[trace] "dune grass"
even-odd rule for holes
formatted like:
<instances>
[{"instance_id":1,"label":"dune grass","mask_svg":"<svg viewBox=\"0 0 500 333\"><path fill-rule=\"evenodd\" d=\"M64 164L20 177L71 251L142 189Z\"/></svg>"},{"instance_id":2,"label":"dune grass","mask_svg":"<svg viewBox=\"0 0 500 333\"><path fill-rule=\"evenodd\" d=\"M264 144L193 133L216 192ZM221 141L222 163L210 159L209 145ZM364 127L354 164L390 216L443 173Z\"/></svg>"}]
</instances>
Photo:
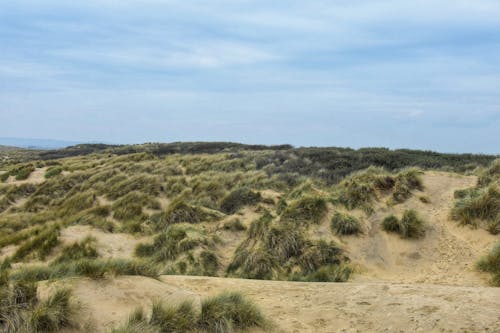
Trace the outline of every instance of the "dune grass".
<instances>
[{"instance_id":1,"label":"dune grass","mask_svg":"<svg viewBox=\"0 0 500 333\"><path fill-rule=\"evenodd\" d=\"M228 333L258 327L264 329L270 328L270 321L266 318L255 304L239 293L233 292L227 292L202 300L201 309L197 309L191 301L184 301L179 304L174 305L159 301L154 302L151 309L151 315L148 317L142 308L136 309L129 317L128 321L122 326L113 330L112 333L151 332L203 332Z\"/></svg>"},{"instance_id":2,"label":"dune grass","mask_svg":"<svg viewBox=\"0 0 500 333\"><path fill-rule=\"evenodd\" d=\"M360 222L354 216L344 213L339 212L335 212L331 220L331 227L334 232L339 235L354 235L358 234L362 232Z\"/></svg>"},{"instance_id":3,"label":"dune grass","mask_svg":"<svg viewBox=\"0 0 500 333\"><path fill-rule=\"evenodd\" d=\"M0 285L0 331L10 333L45 333L56 332L63 328L76 327L76 320L75 316L79 308L73 298L70 289L59 289L52 294L45 300L39 300L37 296L37 286L33 283L17 282L11 285L7 284Z\"/></svg>"},{"instance_id":4,"label":"dune grass","mask_svg":"<svg viewBox=\"0 0 500 333\"><path fill-rule=\"evenodd\" d=\"M385 231L390 232L396 233L400 235L404 238L411 238L415 239L424 237L426 228L425 223L418 215L416 211L412 209L408 209L410 210L405 210L401 219L398 219L395 215L390 215L385 218L382 223L382 227Z\"/></svg>"},{"instance_id":5,"label":"dune grass","mask_svg":"<svg viewBox=\"0 0 500 333\"><path fill-rule=\"evenodd\" d=\"M500 241L494 247L489 254L480 259L476 264L477 268L481 271L490 273L492 276L491 284L495 286L500 287Z\"/></svg>"},{"instance_id":6,"label":"dune grass","mask_svg":"<svg viewBox=\"0 0 500 333\"><path fill-rule=\"evenodd\" d=\"M320 197L306 196L291 202L286 208L281 215L281 220L296 223L298 224L303 223L310 223L308 222L319 224L327 212L327 207L326 200Z\"/></svg>"},{"instance_id":7,"label":"dune grass","mask_svg":"<svg viewBox=\"0 0 500 333\"><path fill-rule=\"evenodd\" d=\"M245 187L241 187L243 188L238 188L232 191L226 196L222 200L220 204L220 210L227 214L233 214L237 212L241 207L248 205L254 205L263 199L259 193L253 191Z\"/></svg>"}]
</instances>

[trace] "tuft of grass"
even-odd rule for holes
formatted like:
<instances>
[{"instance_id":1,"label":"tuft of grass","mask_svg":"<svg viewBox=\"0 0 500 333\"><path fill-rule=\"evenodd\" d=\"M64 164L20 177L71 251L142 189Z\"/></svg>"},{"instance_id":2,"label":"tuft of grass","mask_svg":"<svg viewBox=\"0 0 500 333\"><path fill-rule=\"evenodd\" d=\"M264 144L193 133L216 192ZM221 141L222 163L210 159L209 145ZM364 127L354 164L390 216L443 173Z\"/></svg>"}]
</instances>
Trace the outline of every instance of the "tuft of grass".
<instances>
[{"instance_id":1,"label":"tuft of grass","mask_svg":"<svg viewBox=\"0 0 500 333\"><path fill-rule=\"evenodd\" d=\"M56 226L48 228L24 243L16 250L12 257L12 262L17 262L22 260L29 255L34 252L36 252L38 257L43 260L52 250L56 246L59 244L59 226Z\"/></svg>"},{"instance_id":2,"label":"tuft of grass","mask_svg":"<svg viewBox=\"0 0 500 333\"><path fill-rule=\"evenodd\" d=\"M104 278L106 274L115 275L139 275L157 278L158 272L156 266L148 262L138 260L116 259L80 259L80 260L69 262L65 262L48 266L44 265L38 265L22 267L12 272L10 276L13 281L38 281L78 276L84 276L96 279Z\"/></svg>"},{"instance_id":3,"label":"tuft of grass","mask_svg":"<svg viewBox=\"0 0 500 333\"><path fill-rule=\"evenodd\" d=\"M96 244L96 238L88 236L80 242L76 242L70 245L63 248L60 255L54 260L52 264L58 264L63 262L67 262L76 261L82 259L95 259L99 256L97 251Z\"/></svg>"},{"instance_id":4,"label":"tuft of grass","mask_svg":"<svg viewBox=\"0 0 500 333\"><path fill-rule=\"evenodd\" d=\"M492 284L495 286L500 287L500 241L494 247L489 254L479 260L476 265L479 270L485 272L491 273L492 277Z\"/></svg>"},{"instance_id":5,"label":"tuft of grass","mask_svg":"<svg viewBox=\"0 0 500 333\"><path fill-rule=\"evenodd\" d=\"M328 265L320 267L319 269L311 273L304 275L296 274L291 276L290 280L294 281L315 282L345 282L349 280L349 278L353 272L353 270L348 264L343 263L338 265Z\"/></svg>"},{"instance_id":6,"label":"tuft of grass","mask_svg":"<svg viewBox=\"0 0 500 333\"><path fill-rule=\"evenodd\" d=\"M222 214L206 209L186 203L182 198L177 198L176 200L172 201L165 212L157 214L155 214L151 217L151 221L156 229L160 230L164 228L169 224L182 223L184 222L194 224L206 221L208 222L220 219Z\"/></svg>"},{"instance_id":7,"label":"tuft of grass","mask_svg":"<svg viewBox=\"0 0 500 333\"><path fill-rule=\"evenodd\" d=\"M281 220L294 222L301 223L307 222L320 223L321 219L326 215L327 211L327 207L326 200L320 197L305 196L305 197L299 199L291 202L284 211L281 215Z\"/></svg>"},{"instance_id":8,"label":"tuft of grass","mask_svg":"<svg viewBox=\"0 0 500 333\"><path fill-rule=\"evenodd\" d=\"M273 217L267 210L263 215L256 220L252 221L248 230L248 238L251 239L262 240L266 238L269 227L273 219Z\"/></svg>"},{"instance_id":9,"label":"tuft of grass","mask_svg":"<svg viewBox=\"0 0 500 333\"><path fill-rule=\"evenodd\" d=\"M216 254L212 251L205 250L200 253L200 260L203 271L203 275L208 276L216 276L216 273L220 266L219 260Z\"/></svg>"},{"instance_id":10,"label":"tuft of grass","mask_svg":"<svg viewBox=\"0 0 500 333\"><path fill-rule=\"evenodd\" d=\"M479 220L488 221L490 225L490 230L493 234L497 233L499 220L500 220L500 190L498 186L494 185L491 185L485 188L481 188L470 190L465 193L458 196L461 198L456 201L451 213L452 218L464 225L471 225L477 228Z\"/></svg>"},{"instance_id":11,"label":"tuft of grass","mask_svg":"<svg viewBox=\"0 0 500 333\"><path fill-rule=\"evenodd\" d=\"M420 202L424 203L425 204L429 204L431 202L428 196L419 196L418 198Z\"/></svg>"},{"instance_id":12,"label":"tuft of grass","mask_svg":"<svg viewBox=\"0 0 500 333\"><path fill-rule=\"evenodd\" d=\"M199 321L199 327L205 331L214 332L227 333L250 328L255 327L265 328L268 324L264 316L254 303L248 300L240 293L232 292L228 292L203 300L201 307L201 313Z\"/></svg>"},{"instance_id":13,"label":"tuft of grass","mask_svg":"<svg viewBox=\"0 0 500 333\"><path fill-rule=\"evenodd\" d=\"M298 264L303 272L310 273L316 271L321 267L327 265L337 265L341 263L340 255L342 254L342 250L333 242L328 242L321 240L316 243L309 243L304 249L301 256L298 259Z\"/></svg>"},{"instance_id":14,"label":"tuft of grass","mask_svg":"<svg viewBox=\"0 0 500 333\"><path fill-rule=\"evenodd\" d=\"M237 212L241 208L248 205L254 205L262 200L260 193L252 191L249 188L243 187L234 190L231 192L221 200L220 207L221 211L227 214L233 214Z\"/></svg>"},{"instance_id":15,"label":"tuft of grass","mask_svg":"<svg viewBox=\"0 0 500 333\"><path fill-rule=\"evenodd\" d=\"M202 300L201 310L196 310L192 302L185 301L177 305L167 304L158 300L153 303L151 310L151 316L148 318L144 310L141 308L136 309L130 316L126 324L116 329L112 330L113 333L135 333L140 332L144 333L161 332L207 332L228 333L255 327L266 329L270 326L270 323L264 316L255 304L240 294L235 292L227 292Z\"/></svg>"},{"instance_id":16,"label":"tuft of grass","mask_svg":"<svg viewBox=\"0 0 500 333\"><path fill-rule=\"evenodd\" d=\"M282 225L278 227L274 227L270 228L266 238L265 243L267 250L282 264L292 257L299 256L302 252L305 242L303 233L292 225L286 224L288 225Z\"/></svg>"},{"instance_id":17,"label":"tuft of grass","mask_svg":"<svg viewBox=\"0 0 500 333\"><path fill-rule=\"evenodd\" d=\"M231 231L233 232L244 231L248 228L241 222L241 220L237 218L232 218L231 220L227 221L224 223L222 228L225 230Z\"/></svg>"},{"instance_id":18,"label":"tuft of grass","mask_svg":"<svg viewBox=\"0 0 500 333\"><path fill-rule=\"evenodd\" d=\"M264 248L257 248L250 251L244 249L240 249L236 251L232 261L227 269L228 273L238 272L237 275L243 278L254 279L268 280L272 279L276 272L277 263L274 257Z\"/></svg>"},{"instance_id":19,"label":"tuft of grass","mask_svg":"<svg viewBox=\"0 0 500 333\"><path fill-rule=\"evenodd\" d=\"M63 169L61 166L54 166L49 168L48 168L46 172L45 173L45 178L47 179L58 176L59 175L62 173Z\"/></svg>"},{"instance_id":20,"label":"tuft of grass","mask_svg":"<svg viewBox=\"0 0 500 333\"><path fill-rule=\"evenodd\" d=\"M331 227L334 232L339 235L354 235L362 232L361 230L361 226L358 220L354 217L348 214L337 212L336 211L332 218L331 223Z\"/></svg>"},{"instance_id":21,"label":"tuft of grass","mask_svg":"<svg viewBox=\"0 0 500 333\"><path fill-rule=\"evenodd\" d=\"M384 219L382 223L382 227L385 231L390 232L398 233L404 238L422 238L425 234L425 222L420 218L415 210L411 209L405 211L401 219L399 219L393 215L388 216Z\"/></svg>"},{"instance_id":22,"label":"tuft of grass","mask_svg":"<svg viewBox=\"0 0 500 333\"><path fill-rule=\"evenodd\" d=\"M156 327L162 332L191 332L196 328L197 320L197 315L192 303L188 301L183 302L177 306L169 306L161 302L157 301L152 304L151 318L150 318L149 324Z\"/></svg>"},{"instance_id":23,"label":"tuft of grass","mask_svg":"<svg viewBox=\"0 0 500 333\"><path fill-rule=\"evenodd\" d=\"M76 310L76 309L71 300L71 289L59 289L46 300L37 305L31 314L30 323L34 332L55 332L64 327L71 327Z\"/></svg>"},{"instance_id":24,"label":"tuft of grass","mask_svg":"<svg viewBox=\"0 0 500 333\"><path fill-rule=\"evenodd\" d=\"M405 201L412 195L412 191L416 189L419 190L423 190L423 183L420 177L422 173L421 169L415 168L408 168L401 171L396 175L394 187L394 191L392 197L395 203L400 203Z\"/></svg>"}]
</instances>

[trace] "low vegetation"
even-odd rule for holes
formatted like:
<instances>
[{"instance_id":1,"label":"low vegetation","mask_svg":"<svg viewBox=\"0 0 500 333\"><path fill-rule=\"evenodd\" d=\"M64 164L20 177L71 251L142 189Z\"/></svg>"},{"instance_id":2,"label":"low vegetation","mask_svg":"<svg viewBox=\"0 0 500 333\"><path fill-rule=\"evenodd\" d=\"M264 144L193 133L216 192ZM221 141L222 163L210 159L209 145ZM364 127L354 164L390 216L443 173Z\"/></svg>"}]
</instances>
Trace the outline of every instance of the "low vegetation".
<instances>
[{"instance_id":1,"label":"low vegetation","mask_svg":"<svg viewBox=\"0 0 500 333\"><path fill-rule=\"evenodd\" d=\"M469 225L476 228L481 227L486 229L492 234L496 234L500 233L500 158L493 162L491 166L483 170L479 174L479 179L476 187L460 190L455 192L455 204L451 212L452 218L463 225Z\"/></svg>"},{"instance_id":2,"label":"low vegetation","mask_svg":"<svg viewBox=\"0 0 500 333\"><path fill-rule=\"evenodd\" d=\"M491 281L494 286L500 287L500 243L497 243L489 254L482 258L477 262L477 268L482 271L490 273L492 276L492 281Z\"/></svg>"},{"instance_id":3,"label":"low vegetation","mask_svg":"<svg viewBox=\"0 0 500 333\"><path fill-rule=\"evenodd\" d=\"M153 303L150 317L146 315L144 310L140 308L133 312L126 324L112 331L113 333L135 332L139 331L144 332L195 332L193 331L226 333L258 327L266 329L270 327L270 323L253 303L239 293L231 292L233 293L223 293L202 301L200 310L196 309L192 302L185 301L177 305L170 305L163 302L157 302Z\"/></svg>"},{"instance_id":4,"label":"low vegetation","mask_svg":"<svg viewBox=\"0 0 500 333\"><path fill-rule=\"evenodd\" d=\"M357 218L351 215L339 212L335 212L332 218L331 223L331 227L334 232L339 235L354 235L362 232L360 223Z\"/></svg>"},{"instance_id":5,"label":"low vegetation","mask_svg":"<svg viewBox=\"0 0 500 333\"><path fill-rule=\"evenodd\" d=\"M390 232L396 233L400 235L404 238L420 238L424 236L426 227L424 221L420 218L415 210L410 209L405 211L400 219L393 215L390 215L385 218L382 223L382 227L385 231Z\"/></svg>"}]
</instances>

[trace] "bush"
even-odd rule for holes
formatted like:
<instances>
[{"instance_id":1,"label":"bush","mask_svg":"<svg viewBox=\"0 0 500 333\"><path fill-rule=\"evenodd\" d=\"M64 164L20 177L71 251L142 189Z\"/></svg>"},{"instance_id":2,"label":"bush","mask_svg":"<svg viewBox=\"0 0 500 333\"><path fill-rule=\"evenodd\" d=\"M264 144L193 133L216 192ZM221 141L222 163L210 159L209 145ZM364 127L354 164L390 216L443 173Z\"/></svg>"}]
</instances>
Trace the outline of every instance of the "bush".
<instances>
[{"instance_id":1,"label":"bush","mask_svg":"<svg viewBox=\"0 0 500 333\"><path fill-rule=\"evenodd\" d=\"M327 207L326 202L323 198L317 197L304 197L290 203L284 211L281 216L281 221L302 222L311 222L319 224L327 212Z\"/></svg>"},{"instance_id":2,"label":"bush","mask_svg":"<svg viewBox=\"0 0 500 333\"><path fill-rule=\"evenodd\" d=\"M382 225L383 229L388 232L392 232L400 234L403 238L419 238L425 236L425 223L418 215L414 210L410 209L405 211L400 221L395 215L388 216L383 220Z\"/></svg>"},{"instance_id":3,"label":"bush","mask_svg":"<svg viewBox=\"0 0 500 333\"><path fill-rule=\"evenodd\" d=\"M354 217L350 215L338 212L335 212L332 218L331 223L331 227L333 231L339 235L351 235L361 233L361 227L359 221Z\"/></svg>"},{"instance_id":4,"label":"bush","mask_svg":"<svg viewBox=\"0 0 500 333\"><path fill-rule=\"evenodd\" d=\"M223 198L220 204L221 211L227 214L233 214L237 212L241 207L248 205L254 205L261 201L261 197L260 193L255 192L247 188L243 187L244 188L239 188L233 191Z\"/></svg>"},{"instance_id":5,"label":"bush","mask_svg":"<svg viewBox=\"0 0 500 333\"><path fill-rule=\"evenodd\" d=\"M487 272L492 274L492 284L495 286L500 287L500 243L497 243L492 250L488 255L480 259L477 264L477 268L482 271Z\"/></svg>"}]
</instances>

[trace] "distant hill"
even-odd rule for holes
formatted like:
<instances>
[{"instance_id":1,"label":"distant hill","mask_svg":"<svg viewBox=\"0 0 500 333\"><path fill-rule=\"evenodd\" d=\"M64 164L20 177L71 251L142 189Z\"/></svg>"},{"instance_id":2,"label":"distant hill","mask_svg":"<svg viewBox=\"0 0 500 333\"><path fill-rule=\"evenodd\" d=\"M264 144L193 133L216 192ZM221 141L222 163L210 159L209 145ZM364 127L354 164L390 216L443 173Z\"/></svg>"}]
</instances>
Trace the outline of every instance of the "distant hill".
<instances>
[{"instance_id":1,"label":"distant hill","mask_svg":"<svg viewBox=\"0 0 500 333\"><path fill-rule=\"evenodd\" d=\"M39 149L58 149L74 145L81 143L82 142L48 139L24 138L0 137L0 145L16 147L20 148Z\"/></svg>"}]
</instances>

